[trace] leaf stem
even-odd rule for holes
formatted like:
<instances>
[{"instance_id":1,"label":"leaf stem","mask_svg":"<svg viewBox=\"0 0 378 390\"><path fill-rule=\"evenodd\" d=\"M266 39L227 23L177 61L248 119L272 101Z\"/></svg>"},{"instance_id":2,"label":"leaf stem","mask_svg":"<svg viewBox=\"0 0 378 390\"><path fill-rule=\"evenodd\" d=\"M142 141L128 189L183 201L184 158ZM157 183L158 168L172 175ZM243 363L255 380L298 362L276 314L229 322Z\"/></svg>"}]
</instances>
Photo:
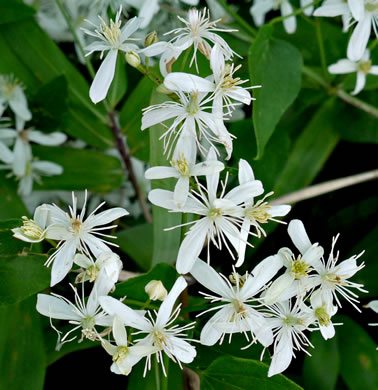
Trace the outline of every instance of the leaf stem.
<instances>
[{"instance_id":1,"label":"leaf stem","mask_svg":"<svg viewBox=\"0 0 378 390\"><path fill-rule=\"evenodd\" d=\"M303 189L289 193L275 199L270 202L272 204L292 204L301 201L309 199L353 185L372 180L378 180L378 169L374 170L370 171L346 177L328 181L319 184L313 185Z\"/></svg>"},{"instance_id":2,"label":"leaf stem","mask_svg":"<svg viewBox=\"0 0 378 390\"><path fill-rule=\"evenodd\" d=\"M324 43L321 28L320 21L317 21L315 25L316 33L319 49L320 58L321 62L322 69L325 80L326 79L328 78L328 73L326 56L324 47Z\"/></svg>"},{"instance_id":3,"label":"leaf stem","mask_svg":"<svg viewBox=\"0 0 378 390\"><path fill-rule=\"evenodd\" d=\"M146 203L143 192L141 190L137 181L130 156L126 148L125 142L124 142L121 130L116 119L114 112L109 112L110 126L113 134L116 141L116 145L119 152L124 163L124 167L128 174L131 182L135 191L146 221L150 224L152 221L152 217Z\"/></svg>"}]
</instances>

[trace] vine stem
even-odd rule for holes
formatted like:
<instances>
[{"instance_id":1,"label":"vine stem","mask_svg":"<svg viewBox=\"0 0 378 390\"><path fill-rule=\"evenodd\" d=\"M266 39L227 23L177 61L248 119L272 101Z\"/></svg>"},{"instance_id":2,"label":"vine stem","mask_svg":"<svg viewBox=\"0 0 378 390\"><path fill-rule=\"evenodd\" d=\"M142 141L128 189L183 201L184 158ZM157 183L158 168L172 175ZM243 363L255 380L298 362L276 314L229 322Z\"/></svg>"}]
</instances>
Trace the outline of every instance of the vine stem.
<instances>
[{"instance_id":1,"label":"vine stem","mask_svg":"<svg viewBox=\"0 0 378 390\"><path fill-rule=\"evenodd\" d=\"M324 182L319 184L313 185L303 189L289 193L275 199L270 202L272 205L277 204L292 204L301 201L313 198L321 195L364 182L378 179L378 169L346 177Z\"/></svg>"},{"instance_id":2,"label":"vine stem","mask_svg":"<svg viewBox=\"0 0 378 390\"><path fill-rule=\"evenodd\" d=\"M117 148L120 154L125 166L125 170L128 172L130 180L136 193L139 202L143 212L145 219L148 223L152 223L152 217L145 201L144 196L138 184L132 164L131 158L126 148L125 142L124 142L121 130L118 124L114 112L109 112L110 126L115 139Z\"/></svg>"}]
</instances>

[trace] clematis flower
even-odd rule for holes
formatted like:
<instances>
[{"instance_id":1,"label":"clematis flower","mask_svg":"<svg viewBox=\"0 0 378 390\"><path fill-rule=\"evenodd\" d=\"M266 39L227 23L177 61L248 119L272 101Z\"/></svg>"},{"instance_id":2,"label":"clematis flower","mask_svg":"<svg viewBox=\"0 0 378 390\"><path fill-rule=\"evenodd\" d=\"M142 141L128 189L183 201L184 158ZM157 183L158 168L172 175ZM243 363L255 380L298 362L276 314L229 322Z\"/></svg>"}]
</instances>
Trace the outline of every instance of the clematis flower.
<instances>
[{"instance_id":1,"label":"clematis flower","mask_svg":"<svg viewBox=\"0 0 378 390\"><path fill-rule=\"evenodd\" d=\"M105 272L107 276L112 282L114 287L115 283L117 283L122 266L122 262L117 254L110 251L106 251L100 253L97 257L95 262L93 259L82 254L76 254L74 257L73 262L81 267L83 271L79 273L76 278L75 283L81 283L87 281L93 282L97 280L101 272Z\"/></svg>"},{"instance_id":2,"label":"clematis flower","mask_svg":"<svg viewBox=\"0 0 378 390\"><path fill-rule=\"evenodd\" d=\"M282 16L284 17L292 14L294 10L292 6L288 0L255 0L253 4L250 9L250 12L256 26L260 26L264 24L266 12L267 13L272 10L280 10ZM291 16L284 19L283 22L284 28L287 33L290 34L294 33L296 30L296 20L295 16Z\"/></svg>"},{"instance_id":3,"label":"clematis flower","mask_svg":"<svg viewBox=\"0 0 378 390\"><path fill-rule=\"evenodd\" d=\"M138 52L138 46L129 42L137 40L136 38L131 38L131 36L140 26L141 20L136 17L129 20L123 28L121 28L121 22L120 18L122 10L121 6L116 16L115 21L111 20L108 26L99 15L100 23L99 27L88 21L96 28L93 32L87 29L82 29L85 33L98 39L89 45L84 49L88 52L86 56L90 55L95 51L100 51L102 57L105 51L109 51L97 72L90 88L89 94L92 101L96 103L103 100L106 96L114 76L118 51L129 52Z\"/></svg>"},{"instance_id":4,"label":"clematis flower","mask_svg":"<svg viewBox=\"0 0 378 390\"><path fill-rule=\"evenodd\" d=\"M116 374L127 375L131 372L133 366L139 362L144 357L156 352L156 347L136 345L130 346L128 341L126 329L117 315L114 315L113 320L112 332L116 345L114 345L107 340L101 339L102 347L112 356L113 362L111 366L111 371Z\"/></svg>"},{"instance_id":5,"label":"clematis flower","mask_svg":"<svg viewBox=\"0 0 378 390\"><path fill-rule=\"evenodd\" d=\"M343 23L343 32L346 32L350 26L350 22L352 17L351 9L347 1L343 0L325 0L320 7L313 12L313 16L322 17L330 17L341 16ZM356 0L359 2L360 0Z\"/></svg>"},{"instance_id":6,"label":"clematis flower","mask_svg":"<svg viewBox=\"0 0 378 390\"><path fill-rule=\"evenodd\" d=\"M195 263L190 272L197 281L216 295L201 293L206 296L204 297L212 302L219 302L222 304L202 312L200 315L217 310L216 314L212 316L202 329L200 339L201 344L211 346L219 341L222 342L225 334L230 334L230 341L233 333L244 333L248 341L248 332L251 332L253 340L257 339L260 343L266 347L270 345L273 341L273 335L271 330L267 325L266 317L256 309L259 305L259 300L256 296L264 286L275 274L271 272L275 267L275 256L270 256L269 260L272 266L267 272L260 273L255 277L247 273L243 277L235 272L231 275L234 285L224 276L218 273L206 263L199 259Z\"/></svg>"},{"instance_id":7,"label":"clematis flower","mask_svg":"<svg viewBox=\"0 0 378 390\"><path fill-rule=\"evenodd\" d=\"M87 301L84 300L84 290L81 298L79 295L76 288L71 285L75 295L75 303L70 302L68 299L60 295L52 293L51 295L43 294L38 294L37 299L37 304L36 309L41 314L52 319L68 320L70 324L77 325L61 338L60 337L61 332L54 328L58 333L57 350L66 342L70 342L76 338L76 336L67 341L68 336L77 329L81 328L82 337L79 342L85 338L93 341L100 338L95 326L112 326L112 318L103 311L99 305L99 297L107 295L112 287L112 281L103 273L97 284L94 284L91 292Z\"/></svg>"},{"instance_id":8,"label":"clematis flower","mask_svg":"<svg viewBox=\"0 0 378 390\"><path fill-rule=\"evenodd\" d=\"M17 117L15 118L19 118L23 121L27 121L30 120L32 116L29 110L26 98L24 93L24 89L20 82L11 75L6 76L4 75L0 75L0 117L2 116L4 111L8 105Z\"/></svg>"},{"instance_id":9,"label":"clematis flower","mask_svg":"<svg viewBox=\"0 0 378 390\"><path fill-rule=\"evenodd\" d=\"M191 363L196 355L196 349L187 342L193 340L188 338L184 332L194 327L192 323L181 327L177 325L171 326L178 316L180 312L180 305L173 309L174 304L181 292L187 287L187 283L183 277L179 277L169 293L161 305L154 320L151 314L149 313L150 318L148 319L138 312L130 308L114 298L106 296L100 298L101 307L111 316L117 315L123 324L134 328L141 331L133 334L146 334L145 338L137 340L137 346L153 347L156 352L152 352L147 356L144 374L145 376L147 369L151 369L151 364L152 354L155 353L158 361L162 364L164 374L166 375L163 359L163 351L171 359L179 364L182 369L182 363Z\"/></svg>"},{"instance_id":10,"label":"clematis flower","mask_svg":"<svg viewBox=\"0 0 378 390\"><path fill-rule=\"evenodd\" d=\"M378 65L372 65L372 61L370 59L370 54L368 50L366 50L360 61L352 61L348 59L341 59L336 63L329 66L328 69L329 73L334 74L341 74L352 73L357 72L356 86L351 95L355 95L359 93L364 87L366 82L366 76L369 74L378 75Z\"/></svg>"},{"instance_id":11,"label":"clematis flower","mask_svg":"<svg viewBox=\"0 0 378 390\"><path fill-rule=\"evenodd\" d=\"M216 160L212 161L206 161L196 164L196 146L193 138L189 136L190 137L180 137L178 144L175 149L173 157L171 161L171 167L162 166L149 168L144 175L148 179L162 179L172 177L178 179L174 192L174 199L177 207L181 208L185 203L189 194L190 178L205 175L211 175L224 169L224 164L221 162Z\"/></svg>"},{"instance_id":12,"label":"clematis flower","mask_svg":"<svg viewBox=\"0 0 378 390\"><path fill-rule=\"evenodd\" d=\"M265 237L267 235L261 225L266 223L270 220L277 222L284 223L274 217L287 215L291 209L291 206L287 205L270 205L264 200L273 193L272 192L267 194L261 199L255 202L252 195L245 203L243 208L244 212L244 218L241 230L241 238L239 252L239 258L236 267L240 266L244 263L246 245L251 226L253 226L256 230L256 235L259 239L262 233ZM238 178L240 186L255 179L255 178L252 168L246 160L240 159L239 164Z\"/></svg>"},{"instance_id":13,"label":"clematis flower","mask_svg":"<svg viewBox=\"0 0 378 390\"><path fill-rule=\"evenodd\" d=\"M193 225L186 234L184 239L181 244L178 255L176 266L178 272L183 274L189 272L197 259L206 241L208 245L212 242L219 250L224 244L233 258L235 258L227 241L229 241L238 253L240 241L240 232L238 228L242 221L242 209L239 205L245 202L250 197L260 195L263 191L261 181L255 180L245 183L234 188L225 195L226 182L223 186L222 194L217 198L217 191L219 179L219 172L206 176L207 188L198 183L198 191L191 191L195 194L190 193L184 206L180 208L177 207L174 200L174 193L170 191L158 189L152 190L149 194L149 200L154 204L172 211L177 212L192 213L200 216L201 218L189 223ZM206 161L216 161L216 153L212 148L209 153ZM208 251L208 261L210 258L209 249Z\"/></svg>"},{"instance_id":14,"label":"clematis flower","mask_svg":"<svg viewBox=\"0 0 378 390\"><path fill-rule=\"evenodd\" d=\"M290 365L293 355L295 358L294 350L301 350L311 356L304 347L309 346L314 347L304 333L304 330L308 329L309 321L305 312L301 310L299 303L297 300L293 306L291 301L285 301L269 307L272 317L273 318L268 318L269 325L273 331L274 337L274 352L268 373L268 378L284 371Z\"/></svg>"},{"instance_id":15,"label":"clematis flower","mask_svg":"<svg viewBox=\"0 0 378 390\"><path fill-rule=\"evenodd\" d=\"M103 230L110 229L117 225L107 225L108 223L129 214L124 208L113 208L102 212L96 215L96 211L106 202L101 203L85 220L84 218L86 209L87 191L85 194L85 202L82 211L78 215L77 206L77 198L72 194L73 207L69 206L71 216L54 204L44 206L49 209L49 217L51 226L49 226L49 234L50 238L60 241L56 250L49 258L46 263L48 267L52 262L53 264L51 275L51 287L59 282L65 277L72 267L74 256L77 250L89 257L93 255L97 257L103 252L110 251L108 245L117 246L117 244L106 242L102 237L116 238L102 233Z\"/></svg>"}]
</instances>

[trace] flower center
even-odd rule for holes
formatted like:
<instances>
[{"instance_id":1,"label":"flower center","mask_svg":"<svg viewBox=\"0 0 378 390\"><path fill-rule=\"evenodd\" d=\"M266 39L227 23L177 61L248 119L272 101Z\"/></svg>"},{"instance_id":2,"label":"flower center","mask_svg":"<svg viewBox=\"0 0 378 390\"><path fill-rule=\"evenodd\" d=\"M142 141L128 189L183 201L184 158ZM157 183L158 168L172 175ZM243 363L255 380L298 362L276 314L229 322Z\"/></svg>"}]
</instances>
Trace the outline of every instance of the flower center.
<instances>
[{"instance_id":1,"label":"flower center","mask_svg":"<svg viewBox=\"0 0 378 390\"><path fill-rule=\"evenodd\" d=\"M159 330L155 329L153 332L154 343L159 349L163 349L163 345L167 346L166 338L164 332L164 328L163 330Z\"/></svg>"},{"instance_id":2,"label":"flower center","mask_svg":"<svg viewBox=\"0 0 378 390\"><path fill-rule=\"evenodd\" d=\"M256 221L260 223L267 223L268 219L272 217L271 216L268 211L272 208L266 203L262 203L264 204L256 204L256 205L249 208L245 210L245 216L249 219L253 221Z\"/></svg>"},{"instance_id":3,"label":"flower center","mask_svg":"<svg viewBox=\"0 0 378 390\"><path fill-rule=\"evenodd\" d=\"M190 170L189 165L184 155L182 154L178 160L173 160L172 158L171 164L173 167L177 169L182 176L189 176L190 174Z\"/></svg>"},{"instance_id":4,"label":"flower center","mask_svg":"<svg viewBox=\"0 0 378 390\"><path fill-rule=\"evenodd\" d=\"M108 42L110 46L114 48L118 48L120 43L121 33L122 35L120 27L121 25L121 21L119 20L115 22L111 19L109 27L101 17L100 16L101 21L100 30L100 34L104 36L104 37Z\"/></svg>"},{"instance_id":5,"label":"flower center","mask_svg":"<svg viewBox=\"0 0 378 390\"><path fill-rule=\"evenodd\" d=\"M233 272L233 273L229 275L229 279L233 285L237 286L238 284L239 288L243 287L244 284L246 280L247 279L236 272Z\"/></svg>"},{"instance_id":6,"label":"flower center","mask_svg":"<svg viewBox=\"0 0 378 390\"><path fill-rule=\"evenodd\" d=\"M25 216L22 217L23 221L23 225L21 228L22 232L28 237L35 239L41 239L44 233L41 227L37 225L35 221L31 219L29 219Z\"/></svg>"},{"instance_id":7,"label":"flower center","mask_svg":"<svg viewBox=\"0 0 378 390\"><path fill-rule=\"evenodd\" d=\"M194 92L192 93L191 94L190 99L186 107L186 110L189 115L194 115L198 112L200 108L198 104L198 92Z\"/></svg>"},{"instance_id":8,"label":"flower center","mask_svg":"<svg viewBox=\"0 0 378 390\"><path fill-rule=\"evenodd\" d=\"M372 67L372 62L370 59L369 61L361 62L358 65L358 69L364 73L364 74L368 74Z\"/></svg>"},{"instance_id":9,"label":"flower center","mask_svg":"<svg viewBox=\"0 0 378 390\"><path fill-rule=\"evenodd\" d=\"M288 326L303 325L303 320L292 315L288 315L283 318L284 325L285 323Z\"/></svg>"},{"instance_id":10,"label":"flower center","mask_svg":"<svg viewBox=\"0 0 378 390\"><path fill-rule=\"evenodd\" d=\"M211 208L208 213L208 217L213 221L215 221L218 217L222 216L222 212L220 208Z\"/></svg>"},{"instance_id":11,"label":"flower center","mask_svg":"<svg viewBox=\"0 0 378 390\"><path fill-rule=\"evenodd\" d=\"M331 273L323 276L324 280L325 279L329 282L336 284L342 284L341 279L339 276L333 273Z\"/></svg>"},{"instance_id":12,"label":"flower center","mask_svg":"<svg viewBox=\"0 0 378 390\"><path fill-rule=\"evenodd\" d=\"M378 2L376 1L372 1L374 2L365 2L365 7L366 11L374 14L378 13Z\"/></svg>"},{"instance_id":13,"label":"flower center","mask_svg":"<svg viewBox=\"0 0 378 390\"><path fill-rule=\"evenodd\" d=\"M79 220L75 218L72 221L72 230L73 234L79 236L81 232L82 222Z\"/></svg>"},{"instance_id":14,"label":"flower center","mask_svg":"<svg viewBox=\"0 0 378 390\"><path fill-rule=\"evenodd\" d=\"M129 351L128 347L124 346L120 346L117 350L117 351L113 356L113 360L116 364L120 364L127 356L129 352Z\"/></svg>"},{"instance_id":15,"label":"flower center","mask_svg":"<svg viewBox=\"0 0 378 390\"><path fill-rule=\"evenodd\" d=\"M236 321L247 317L246 309L245 308L242 302L241 303L238 299L234 299L232 302L235 312L233 314L231 318L231 322L235 322Z\"/></svg>"},{"instance_id":16,"label":"flower center","mask_svg":"<svg viewBox=\"0 0 378 390\"><path fill-rule=\"evenodd\" d=\"M16 79L11 75L9 76L0 76L0 82L2 89L2 93L6 99L9 99L11 96L14 90L17 86L18 84L18 80Z\"/></svg>"},{"instance_id":17,"label":"flower center","mask_svg":"<svg viewBox=\"0 0 378 390\"><path fill-rule=\"evenodd\" d=\"M95 341L97 337L97 335L94 329L95 325L95 321L94 317L86 317L81 321L82 331L82 338L86 338L92 341Z\"/></svg>"},{"instance_id":18,"label":"flower center","mask_svg":"<svg viewBox=\"0 0 378 390\"><path fill-rule=\"evenodd\" d=\"M317 318L321 326L328 326L330 323L330 317L324 307L320 307L315 310L315 315Z\"/></svg>"},{"instance_id":19,"label":"flower center","mask_svg":"<svg viewBox=\"0 0 378 390\"><path fill-rule=\"evenodd\" d=\"M239 65L234 69L233 65L227 64L226 64L222 82L221 87L221 88L226 90L231 89L240 84L243 83L240 78L233 78L233 73L237 71L241 66L242 65Z\"/></svg>"},{"instance_id":20,"label":"flower center","mask_svg":"<svg viewBox=\"0 0 378 390\"><path fill-rule=\"evenodd\" d=\"M308 264L301 260L301 255L300 255L292 262L291 267L291 272L296 279L299 279L306 276L310 270L310 266Z\"/></svg>"},{"instance_id":21,"label":"flower center","mask_svg":"<svg viewBox=\"0 0 378 390\"><path fill-rule=\"evenodd\" d=\"M99 270L98 266L94 265L91 265L86 271L87 276L88 274L89 280L90 282L94 282L98 276Z\"/></svg>"}]
</instances>

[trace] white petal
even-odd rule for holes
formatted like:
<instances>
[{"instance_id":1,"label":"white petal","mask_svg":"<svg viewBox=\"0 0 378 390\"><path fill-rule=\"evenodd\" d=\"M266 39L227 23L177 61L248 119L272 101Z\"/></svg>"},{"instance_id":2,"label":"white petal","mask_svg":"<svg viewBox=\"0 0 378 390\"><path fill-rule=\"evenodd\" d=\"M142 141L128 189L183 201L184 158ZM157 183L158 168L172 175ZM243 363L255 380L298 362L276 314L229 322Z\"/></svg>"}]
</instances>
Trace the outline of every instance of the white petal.
<instances>
[{"instance_id":1,"label":"white petal","mask_svg":"<svg viewBox=\"0 0 378 390\"><path fill-rule=\"evenodd\" d=\"M289 205L273 205L269 211L269 213L272 217L281 216L285 216L290 212L291 208L291 206Z\"/></svg>"},{"instance_id":2,"label":"white petal","mask_svg":"<svg viewBox=\"0 0 378 390\"><path fill-rule=\"evenodd\" d=\"M188 176L181 176L178 180L175 187L174 192L174 201L178 208L182 208L184 205L187 199L189 192L189 184L190 184Z\"/></svg>"},{"instance_id":3,"label":"white petal","mask_svg":"<svg viewBox=\"0 0 378 390\"><path fill-rule=\"evenodd\" d=\"M148 200L153 204L160 207L165 208L169 210L176 210L177 208L176 204L174 200L174 193L171 191L160 189L155 189L151 191L150 191L148 195Z\"/></svg>"},{"instance_id":4,"label":"white petal","mask_svg":"<svg viewBox=\"0 0 378 390\"><path fill-rule=\"evenodd\" d=\"M296 18L294 15L283 20L283 24L285 29L288 34L293 34L296 30ZM281 3L281 8L280 6L282 16L286 16L291 14L293 13L293 9L291 5L288 1L284 1L286 2Z\"/></svg>"},{"instance_id":5,"label":"white petal","mask_svg":"<svg viewBox=\"0 0 378 390\"><path fill-rule=\"evenodd\" d=\"M293 348L292 343L291 335L288 330L287 332L284 332L274 351L274 353L271 364L269 368L268 377L275 375L282 372L289 366L292 359Z\"/></svg>"},{"instance_id":6,"label":"white petal","mask_svg":"<svg viewBox=\"0 0 378 390\"><path fill-rule=\"evenodd\" d=\"M39 313L45 316L56 319L71 320L76 320L80 318L69 304L62 299L54 296L43 294L37 294L37 304L36 308Z\"/></svg>"},{"instance_id":7,"label":"white petal","mask_svg":"<svg viewBox=\"0 0 378 390\"><path fill-rule=\"evenodd\" d=\"M243 221L242 226L240 232L239 248L238 253L238 258L235 267L239 267L244 263L245 257L245 253L249 234L251 223L246 217Z\"/></svg>"},{"instance_id":8,"label":"white petal","mask_svg":"<svg viewBox=\"0 0 378 390\"><path fill-rule=\"evenodd\" d=\"M82 254L76 254L74 257L74 263L85 269L89 268L90 267L94 264L93 261L86 256Z\"/></svg>"},{"instance_id":9,"label":"white petal","mask_svg":"<svg viewBox=\"0 0 378 390\"><path fill-rule=\"evenodd\" d=\"M346 59L341 59L336 63L329 66L328 69L329 73L334 74L344 74L349 73L356 72L357 68L357 64L354 62L350 60Z\"/></svg>"},{"instance_id":10,"label":"white petal","mask_svg":"<svg viewBox=\"0 0 378 390\"><path fill-rule=\"evenodd\" d=\"M156 321L156 326L159 327L164 328L168 322L173 309L173 307L177 299L182 292L187 286L187 282L185 281L184 277L180 276L176 281L173 286L169 293L162 303L159 309Z\"/></svg>"},{"instance_id":11,"label":"white petal","mask_svg":"<svg viewBox=\"0 0 378 390\"><path fill-rule=\"evenodd\" d=\"M134 17L132 19L128 20L128 21L122 29L122 36L121 40L124 41L127 39L140 27L142 28L141 25L142 21L140 18Z\"/></svg>"},{"instance_id":12,"label":"white petal","mask_svg":"<svg viewBox=\"0 0 378 390\"><path fill-rule=\"evenodd\" d=\"M361 21L359 21L356 27L353 32L348 44L347 53L348 58L353 61L359 61L363 55L367 45L370 36L371 28L371 17L367 12L365 16Z\"/></svg>"},{"instance_id":13,"label":"white petal","mask_svg":"<svg viewBox=\"0 0 378 390\"><path fill-rule=\"evenodd\" d=\"M180 338L174 336L170 336L168 340L168 346L171 353L180 361L187 364L192 362L196 356L196 352L195 348L186 341Z\"/></svg>"},{"instance_id":14,"label":"white petal","mask_svg":"<svg viewBox=\"0 0 378 390\"><path fill-rule=\"evenodd\" d=\"M362 72L357 72L356 83L355 89L351 92L351 95L355 95L359 93L365 86L366 80L366 75Z\"/></svg>"},{"instance_id":15,"label":"white petal","mask_svg":"<svg viewBox=\"0 0 378 390\"><path fill-rule=\"evenodd\" d=\"M115 341L118 346L127 346L128 342L127 337L127 333L125 328L123 324L120 320L117 315L114 315L113 320L113 325L112 330L113 336Z\"/></svg>"},{"instance_id":16,"label":"white petal","mask_svg":"<svg viewBox=\"0 0 378 390\"><path fill-rule=\"evenodd\" d=\"M277 278L268 289L264 297L264 302L268 305L270 305L278 301L283 293L291 286L294 281L294 276L293 276L288 272L286 272L286 273Z\"/></svg>"},{"instance_id":17,"label":"white petal","mask_svg":"<svg viewBox=\"0 0 378 390\"><path fill-rule=\"evenodd\" d=\"M93 214L87 218L84 222L84 226L87 228L91 228L97 226L105 225L114 221L120 218L129 214L124 208L117 207L98 213L100 214Z\"/></svg>"},{"instance_id":18,"label":"white petal","mask_svg":"<svg viewBox=\"0 0 378 390\"><path fill-rule=\"evenodd\" d=\"M72 268L73 260L76 250L76 243L75 239L70 241L66 241L58 250L58 253L55 258L53 264L51 272L51 281L50 285L51 287L55 285L64 279L64 278Z\"/></svg>"},{"instance_id":19,"label":"white petal","mask_svg":"<svg viewBox=\"0 0 378 390\"><path fill-rule=\"evenodd\" d=\"M227 91L226 95L230 98L245 104L248 105L251 103L252 98L250 93L247 89L237 86L232 89L228 91Z\"/></svg>"},{"instance_id":20,"label":"white petal","mask_svg":"<svg viewBox=\"0 0 378 390\"><path fill-rule=\"evenodd\" d=\"M59 132L47 133L49 134L36 130L31 130L29 131L28 132L28 139L33 142L43 145L51 146L63 144L66 141L67 137L64 133Z\"/></svg>"},{"instance_id":21,"label":"white petal","mask_svg":"<svg viewBox=\"0 0 378 390\"><path fill-rule=\"evenodd\" d=\"M251 16L253 17L254 23L258 26L260 26L264 24L265 16L266 13L273 9L274 5L274 1L272 0L264 0L266 1L255 2L255 3L250 9Z\"/></svg>"},{"instance_id":22,"label":"white petal","mask_svg":"<svg viewBox=\"0 0 378 390\"><path fill-rule=\"evenodd\" d=\"M303 10L303 12L306 16L310 16L312 13L314 8L313 5L306 7L308 5L313 3L313 1L311 0L301 0L300 5L301 3L301 8L307 7Z\"/></svg>"},{"instance_id":23,"label":"white petal","mask_svg":"<svg viewBox=\"0 0 378 390\"><path fill-rule=\"evenodd\" d=\"M213 345L219 340L222 335L223 331L215 325L221 321L225 321L224 312L225 307L218 312L210 318L210 319L205 325L202 329L200 337L200 341L202 345L206 345L209 346Z\"/></svg>"},{"instance_id":24,"label":"white petal","mask_svg":"<svg viewBox=\"0 0 378 390\"><path fill-rule=\"evenodd\" d=\"M348 5L352 14L353 17L358 21L362 19L364 15L365 11L364 1L360 0L348 0Z\"/></svg>"},{"instance_id":25,"label":"white petal","mask_svg":"<svg viewBox=\"0 0 378 390\"><path fill-rule=\"evenodd\" d=\"M13 160L13 154L11 150L4 144L1 141L0 143L0 161L1 161L7 164L11 164Z\"/></svg>"},{"instance_id":26,"label":"white petal","mask_svg":"<svg viewBox=\"0 0 378 390\"><path fill-rule=\"evenodd\" d=\"M168 107L157 108L143 113L141 130L145 130L145 129L172 118L179 116L183 112L181 107L176 106L172 105Z\"/></svg>"},{"instance_id":27,"label":"white petal","mask_svg":"<svg viewBox=\"0 0 378 390\"><path fill-rule=\"evenodd\" d=\"M89 95L91 99L95 104L105 99L110 86L112 81L114 77L115 70L118 51L116 50L110 50L97 72L90 88Z\"/></svg>"},{"instance_id":28,"label":"white petal","mask_svg":"<svg viewBox=\"0 0 378 390\"><path fill-rule=\"evenodd\" d=\"M222 162L218 161L205 161L203 162L195 165L191 171L191 176L211 175L219 172L223 170L224 169L224 165Z\"/></svg>"},{"instance_id":29,"label":"white petal","mask_svg":"<svg viewBox=\"0 0 378 390\"><path fill-rule=\"evenodd\" d=\"M309 239L302 221L298 220L292 220L289 224L288 229L288 233L292 241L299 251L303 254L309 249L312 245Z\"/></svg>"},{"instance_id":30,"label":"white petal","mask_svg":"<svg viewBox=\"0 0 378 390\"><path fill-rule=\"evenodd\" d=\"M322 6L315 10L316 11L312 14L315 16L324 17L333 17L337 16L346 15L350 13L349 8L347 4L345 3L338 3L334 4L327 4Z\"/></svg>"},{"instance_id":31,"label":"white petal","mask_svg":"<svg viewBox=\"0 0 378 390\"><path fill-rule=\"evenodd\" d=\"M277 255L273 255L266 258L259 263L252 271L253 277L251 283L253 280L252 286L249 287L250 283L247 281L242 288L243 292L246 291L246 294L253 294L270 281L277 273L281 269L283 265L281 256Z\"/></svg>"},{"instance_id":32,"label":"white petal","mask_svg":"<svg viewBox=\"0 0 378 390\"><path fill-rule=\"evenodd\" d=\"M13 165L13 171L15 175L21 177L25 175L28 161L30 161L31 157L31 149L30 145L26 142L25 142L18 137L15 144L13 152L14 156Z\"/></svg>"},{"instance_id":33,"label":"white petal","mask_svg":"<svg viewBox=\"0 0 378 390\"><path fill-rule=\"evenodd\" d=\"M332 323L331 323L327 326L321 326L319 327L322 335L325 340L329 339L334 337L335 333L335 331L334 327Z\"/></svg>"},{"instance_id":34,"label":"white petal","mask_svg":"<svg viewBox=\"0 0 378 390\"><path fill-rule=\"evenodd\" d=\"M38 174L43 175L49 176L52 175L59 175L63 173L63 167L60 165L52 162L46 161L33 161L32 163L32 167Z\"/></svg>"},{"instance_id":35,"label":"white petal","mask_svg":"<svg viewBox=\"0 0 378 390\"><path fill-rule=\"evenodd\" d=\"M319 262L324 253L324 249L320 246L316 244L313 244L303 255L302 260L306 263L310 265L314 265L314 264L318 265Z\"/></svg>"},{"instance_id":36,"label":"white petal","mask_svg":"<svg viewBox=\"0 0 378 390\"><path fill-rule=\"evenodd\" d=\"M219 45L215 44L211 51L210 60L211 69L212 69L216 83L218 83L224 72L225 66L225 62L223 53Z\"/></svg>"},{"instance_id":37,"label":"white petal","mask_svg":"<svg viewBox=\"0 0 378 390\"><path fill-rule=\"evenodd\" d=\"M27 105L27 101L24 93L22 89L18 86L13 90L11 98L9 101L9 104L12 110L16 115L21 117L24 121L26 121L30 120L32 116L29 110Z\"/></svg>"},{"instance_id":38,"label":"white petal","mask_svg":"<svg viewBox=\"0 0 378 390\"><path fill-rule=\"evenodd\" d=\"M356 259L352 257L352 258L342 261L337 267L337 272L336 270L337 275L342 277L343 279L347 279L352 277L358 270L358 265L357 267Z\"/></svg>"},{"instance_id":39,"label":"white petal","mask_svg":"<svg viewBox=\"0 0 378 390\"><path fill-rule=\"evenodd\" d=\"M155 179L162 179L174 177L178 177L179 175L178 171L173 167L161 166L158 166L147 169L145 173L145 178L150 180Z\"/></svg>"},{"instance_id":40,"label":"white petal","mask_svg":"<svg viewBox=\"0 0 378 390\"><path fill-rule=\"evenodd\" d=\"M198 76L191 74L184 73L180 72L175 72L169 74L165 77L164 84L167 88L174 91L193 92L209 92L213 91L215 87L213 83L208 80Z\"/></svg>"},{"instance_id":41,"label":"white petal","mask_svg":"<svg viewBox=\"0 0 378 390\"><path fill-rule=\"evenodd\" d=\"M224 198L230 200L236 204L240 204L256 196L261 195L264 191L261 181L257 180L254 180L238 186L233 188Z\"/></svg>"}]
</instances>

